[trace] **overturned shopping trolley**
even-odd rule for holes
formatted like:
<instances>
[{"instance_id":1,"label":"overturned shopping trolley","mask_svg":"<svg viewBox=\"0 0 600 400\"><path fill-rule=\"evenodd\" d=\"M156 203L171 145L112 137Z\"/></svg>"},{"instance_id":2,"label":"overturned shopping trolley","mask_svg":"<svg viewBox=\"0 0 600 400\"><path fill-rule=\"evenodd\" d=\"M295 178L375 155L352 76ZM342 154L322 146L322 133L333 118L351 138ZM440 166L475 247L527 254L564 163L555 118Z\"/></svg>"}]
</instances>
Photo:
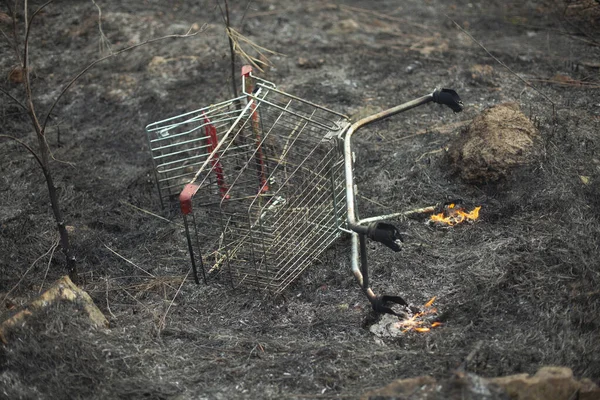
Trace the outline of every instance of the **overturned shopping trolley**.
<instances>
[{"instance_id":1,"label":"overturned shopping trolley","mask_svg":"<svg viewBox=\"0 0 600 400\"><path fill-rule=\"evenodd\" d=\"M394 313L385 303L407 304L398 296L376 296L370 287L366 246L367 238L380 242L395 251L400 251L400 235L394 225L382 222L395 215L387 215L358 219L355 207L355 187L353 179L352 135L363 126L432 101L449 106L455 113L462 110L462 102L453 90L437 89L432 93L351 124L348 117L277 89L274 84L254 76L250 67L244 67L242 73L244 93L241 97L151 124L147 128L158 187L162 203L178 193L194 276L199 283L199 271L204 282L211 273L227 276L233 286L249 286L279 294L291 283L325 250L341 235L350 234L352 241L351 262L354 275L376 311Z\"/></svg>"}]
</instances>

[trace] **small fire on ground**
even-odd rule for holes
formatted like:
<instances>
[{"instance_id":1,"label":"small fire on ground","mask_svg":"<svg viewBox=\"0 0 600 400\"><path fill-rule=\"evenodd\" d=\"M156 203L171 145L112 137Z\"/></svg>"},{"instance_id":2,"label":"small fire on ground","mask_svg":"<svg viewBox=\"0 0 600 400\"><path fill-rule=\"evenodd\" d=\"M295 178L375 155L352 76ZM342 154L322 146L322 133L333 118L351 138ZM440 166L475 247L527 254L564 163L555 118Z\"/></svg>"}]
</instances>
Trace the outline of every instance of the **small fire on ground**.
<instances>
[{"instance_id":1,"label":"small fire on ground","mask_svg":"<svg viewBox=\"0 0 600 400\"><path fill-rule=\"evenodd\" d=\"M473 222L479 218L479 212L482 206L478 206L468 212L464 207L451 202L450 204L444 206L443 211L437 214L431 215L430 222L439 225L453 226L465 222Z\"/></svg>"},{"instance_id":2,"label":"small fire on ground","mask_svg":"<svg viewBox=\"0 0 600 400\"><path fill-rule=\"evenodd\" d=\"M392 337L399 337L414 332L428 332L435 328L443 325L438 319L437 310L433 305L436 297L432 297L422 308L422 311L411 313L412 307L406 307L406 317L400 321L397 315L384 314L379 321L370 326L369 330L377 337L381 338Z\"/></svg>"},{"instance_id":3,"label":"small fire on ground","mask_svg":"<svg viewBox=\"0 0 600 400\"><path fill-rule=\"evenodd\" d=\"M424 306L422 311L415 314L407 319L397 322L396 327L404 333L409 331L424 332L429 332L433 328L441 326L443 324L438 321L430 322L431 319L437 315L437 309L432 306L437 296L433 296Z\"/></svg>"}]
</instances>

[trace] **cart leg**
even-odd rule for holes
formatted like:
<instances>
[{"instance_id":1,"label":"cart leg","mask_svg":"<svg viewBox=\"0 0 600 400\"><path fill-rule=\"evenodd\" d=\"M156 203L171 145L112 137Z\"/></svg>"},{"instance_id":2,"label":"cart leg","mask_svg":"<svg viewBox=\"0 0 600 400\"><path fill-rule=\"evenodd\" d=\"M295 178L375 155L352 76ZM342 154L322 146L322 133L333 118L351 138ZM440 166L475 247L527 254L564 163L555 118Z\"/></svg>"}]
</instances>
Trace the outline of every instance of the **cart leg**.
<instances>
[{"instance_id":1,"label":"cart leg","mask_svg":"<svg viewBox=\"0 0 600 400\"><path fill-rule=\"evenodd\" d=\"M187 215L183 214L184 225L188 246L192 267L193 274L195 283L198 284L200 283L198 277L193 248L191 236L188 224ZM206 278L204 274L204 269L203 272L203 277L206 285Z\"/></svg>"},{"instance_id":2,"label":"cart leg","mask_svg":"<svg viewBox=\"0 0 600 400\"><path fill-rule=\"evenodd\" d=\"M361 271L363 278L363 290L369 289L369 282L368 263L367 256L366 239L364 234L359 234L360 251L361 265Z\"/></svg>"},{"instance_id":3,"label":"cart leg","mask_svg":"<svg viewBox=\"0 0 600 400\"><path fill-rule=\"evenodd\" d=\"M394 311L390 306L394 304L405 306L409 305L401 296L393 296L387 295L377 296L369 286L368 264L366 248L366 239L365 234L358 234L354 232L351 233L352 245L351 258L352 270L358 283L370 302L372 307L375 312L395 315L399 317L406 317L406 313ZM359 247L360 249L360 267L359 264Z\"/></svg>"}]
</instances>

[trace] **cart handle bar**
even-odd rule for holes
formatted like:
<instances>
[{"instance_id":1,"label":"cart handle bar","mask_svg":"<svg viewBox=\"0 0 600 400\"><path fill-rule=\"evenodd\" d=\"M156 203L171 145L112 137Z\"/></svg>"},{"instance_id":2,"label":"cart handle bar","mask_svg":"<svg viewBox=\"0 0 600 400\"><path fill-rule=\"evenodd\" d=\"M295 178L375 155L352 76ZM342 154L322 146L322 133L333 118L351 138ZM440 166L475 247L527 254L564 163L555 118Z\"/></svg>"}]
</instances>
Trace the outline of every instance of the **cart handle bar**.
<instances>
[{"instance_id":1,"label":"cart handle bar","mask_svg":"<svg viewBox=\"0 0 600 400\"><path fill-rule=\"evenodd\" d=\"M367 224L357 220L355 205L355 192L353 176L353 157L351 145L352 135L361 128L369 124L420 106L432 102L449 106L455 113L463 110L463 104L455 90L436 88L432 93L362 119L351 125L345 133L344 140L344 155L346 186L347 218L348 227L351 231L351 267L354 276L376 312L399 315L385 303L408 305L400 296L377 296L370 287L366 249L366 237L380 242L396 251L401 250L396 240L401 238L393 225L380 223L374 221Z\"/></svg>"},{"instance_id":2,"label":"cart handle bar","mask_svg":"<svg viewBox=\"0 0 600 400\"><path fill-rule=\"evenodd\" d=\"M433 92L429 94L375 114L357 121L349 127L344 136L344 153L346 188L346 192L348 219L348 225L350 229L357 233L364 234L368 234L368 227L360 224L356 217L353 172L353 162L351 140L354 133L363 127L367 125L431 102L447 105L455 112L460 112L463 108L463 104L455 90L436 88Z\"/></svg>"}]
</instances>

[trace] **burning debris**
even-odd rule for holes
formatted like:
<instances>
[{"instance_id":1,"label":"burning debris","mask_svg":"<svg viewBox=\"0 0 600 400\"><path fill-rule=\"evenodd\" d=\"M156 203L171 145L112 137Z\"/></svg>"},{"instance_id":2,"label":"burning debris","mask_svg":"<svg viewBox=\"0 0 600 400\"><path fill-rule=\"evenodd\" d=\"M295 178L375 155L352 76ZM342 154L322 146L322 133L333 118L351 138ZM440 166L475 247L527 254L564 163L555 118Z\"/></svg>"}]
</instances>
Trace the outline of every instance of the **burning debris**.
<instances>
[{"instance_id":1,"label":"burning debris","mask_svg":"<svg viewBox=\"0 0 600 400\"><path fill-rule=\"evenodd\" d=\"M406 319L397 322L397 327L403 334L409 331L424 332L428 332L433 328L441 326L441 322L437 321L437 309L432 306L437 296L433 296L424 306L422 311L418 312Z\"/></svg>"},{"instance_id":2,"label":"burning debris","mask_svg":"<svg viewBox=\"0 0 600 400\"><path fill-rule=\"evenodd\" d=\"M387 314L382 317L380 321L370 327L370 331L378 337L397 337L409 332L413 332L425 333L430 331L434 328L444 325L439 320L437 307L432 306L437 296L433 296L422 308L422 311L411 307L407 307L412 311L406 313L406 317L400 320L395 316Z\"/></svg>"},{"instance_id":3,"label":"burning debris","mask_svg":"<svg viewBox=\"0 0 600 400\"><path fill-rule=\"evenodd\" d=\"M451 202L452 203L447 203L442 207L440 212L430 216L429 223L441 226L452 226L466 222L473 222L479 218L479 213L481 206L474 207L471 211L466 211L466 207L457 203Z\"/></svg>"}]
</instances>

